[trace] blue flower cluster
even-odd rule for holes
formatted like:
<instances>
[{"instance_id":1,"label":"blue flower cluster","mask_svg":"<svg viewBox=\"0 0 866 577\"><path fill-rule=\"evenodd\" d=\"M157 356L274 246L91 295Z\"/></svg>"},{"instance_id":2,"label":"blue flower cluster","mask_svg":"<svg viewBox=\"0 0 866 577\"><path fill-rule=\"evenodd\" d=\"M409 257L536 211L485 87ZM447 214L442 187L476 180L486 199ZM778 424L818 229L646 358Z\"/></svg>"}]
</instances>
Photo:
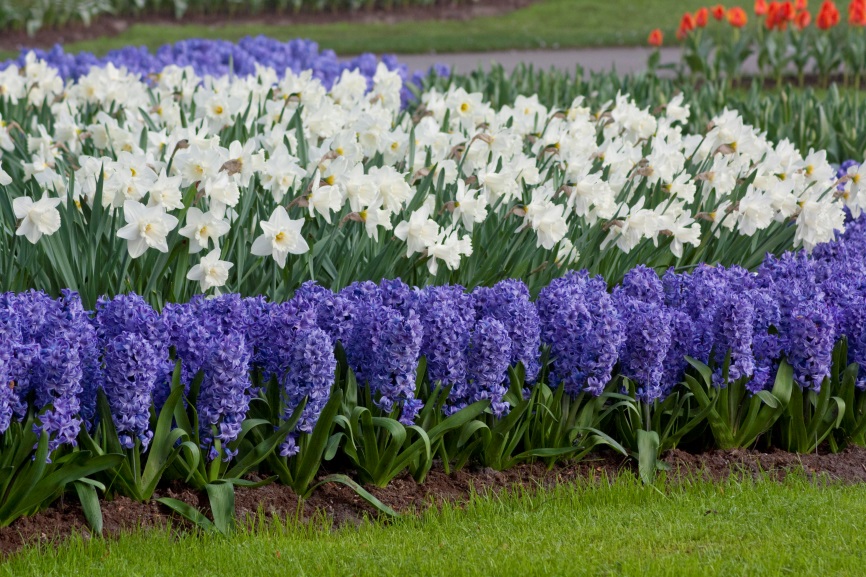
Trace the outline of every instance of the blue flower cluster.
<instances>
[{"instance_id":1,"label":"blue flower cluster","mask_svg":"<svg viewBox=\"0 0 866 577\"><path fill-rule=\"evenodd\" d=\"M0 295L0 388L4 389L0 397L0 431L8 428L13 419L22 419L30 408L37 414L36 433L49 435L49 446L52 450L62 444L75 445L78 433L86 417L92 417L95 395L94 384L99 383L94 371L98 368L96 332L77 294L65 290L59 299L52 299L42 293L31 291L26 293Z\"/></svg>"},{"instance_id":2,"label":"blue flower cluster","mask_svg":"<svg viewBox=\"0 0 866 577\"><path fill-rule=\"evenodd\" d=\"M371 81L380 59L368 53L346 60L341 59L331 50L320 50L316 42L300 39L283 42L262 36L244 38L235 43L223 40L191 39L162 46L152 53L145 47L126 47L111 51L102 58L88 52L68 53L59 45L50 50L32 50L36 56L44 60L65 79L76 79L88 73L92 67L102 67L110 63L117 67L125 67L128 71L145 76L159 72L168 65L189 66L200 76L224 76L230 74L245 76L255 74L258 66L270 67L281 73L288 68L296 73L308 70L329 89L345 70L357 70ZM428 71L418 71L410 75L408 68L392 55L381 55L381 61L390 69L399 73L405 85L412 81L418 84ZM26 54L30 50L26 50L16 59L0 64L1 70L14 63L23 65ZM448 77L449 68L440 65L432 68L433 73ZM410 97L409 88L404 88L404 97Z\"/></svg>"},{"instance_id":3,"label":"blue flower cluster","mask_svg":"<svg viewBox=\"0 0 866 577\"><path fill-rule=\"evenodd\" d=\"M165 401L176 360L181 362L181 379L187 388L199 378L197 405L202 446L212 458L229 459L252 400L268 382L278 387L282 419L288 419L306 399L297 427L280 449L284 457L298 453L300 435L312 431L329 397L342 351L360 386L378 408L408 424L414 421L423 402L416 396L420 358L426 358L426 383L448 390L444 411L449 415L478 400L487 399L496 418L507 414L508 368L522 362L529 382L541 378L571 394L600 395L618 375L633 381L638 399L648 404L663 399L682 381L688 355L712 366L714 386L725 387L738 380L754 393L768 388L782 358L793 366L795 382L803 389L819 391L830 374L834 345L844 336L848 343L848 362L860 363L859 388L866 386L866 216L847 222L845 234L812 252L767 256L757 271L701 265L685 274L637 266L611 291L603 279L575 270L551 282L533 302L522 281L508 280L468 292L460 286L414 288L398 280L355 282L337 293L306 282L288 302L276 303L232 294L166 306L160 314L136 294L99 300L95 313L85 312L76 293L65 291L57 300L38 292L0 294L0 433L31 414L38 432L47 434L52 447L74 443L81 426L92 427L98 389L104 392L123 446L146 448L152 436L152 407ZM550 361L542 366L542 351Z\"/></svg>"},{"instance_id":4,"label":"blue flower cluster","mask_svg":"<svg viewBox=\"0 0 866 577\"><path fill-rule=\"evenodd\" d=\"M250 368L251 354L246 344L244 332L236 330L231 330L214 338L204 368L203 377L198 403L198 411L200 423L200 439L203 446L209 449L209 459L213 460L221 455L216 446L215 440L219 440L223 459L229 461L236 453L228 445L238 437L251 400L251 389Z\"/></svg>"},{"instance_id":5,"label":"blue flower cluster","mask_svg":"<svg viewBox=\"0 0 866 577\"><path fill-rule=\"evenodd\" d=\"M562 385L569 394L576 395L585 391L595 395L600 394L610 380L624 339L622 319L602 277L591 277L585 272L572 271L542 289L537 302L541 325L541 340L550 347L552 358L550 383L555 386Z\"/></svg>"},{"instance_id":6,"label":"blue flower cluster","mask_svg":"<svg viewBox=\"0 0 866 577\"><path fill-rule=\"evenodd\" d=\"M539 353L541 341L541 327L538 311L531 301L529 292L525 284L518 280L507 279L498 283L492 287L477 287L473 292L477 317L481 318L488 316L501 322L506 330L511 341L511 353L510 364L522 363L526 372L526 382L531 385L536 381L541 367Z\"/></svg>"}]
</instances>

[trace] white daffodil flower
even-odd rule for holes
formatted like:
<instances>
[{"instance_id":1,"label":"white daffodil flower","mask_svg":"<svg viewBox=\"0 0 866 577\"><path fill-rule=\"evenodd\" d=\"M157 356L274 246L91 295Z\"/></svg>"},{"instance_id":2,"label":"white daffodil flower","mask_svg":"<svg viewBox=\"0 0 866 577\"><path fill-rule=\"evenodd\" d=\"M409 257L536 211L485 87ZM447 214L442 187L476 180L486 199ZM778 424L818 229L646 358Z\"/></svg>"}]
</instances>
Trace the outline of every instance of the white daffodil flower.
<instances>
[{"instance_id":1,"label":"white daffodil flower","mask_svg":"<svg viewBox=\"0 0 866 577\"><path fill-rule=\"evenodd\" d=\"M422 252L435 243L436 243L439 232L439 226L437 222L429 217L432 210L432 202L426 202L423 206L412 213L408 221L401 222L394 228L394 235L407 243L407 247L406 256L408 257L417 252ZM433 201L432 196L428 200Z\"/></svg>"},{"instance_id":2,"label":"white daffodil flower","mask_svg":"<svg viewBox=\"0 0 866 577\"><path fill-rule=\"evenodd\" d=\"M118 231L117 236L128 241L127 247L130 257L136 258L140 256L149 248L153 248L163 253L168 252L167 237L178 223L178 219L171 215L167 214L161 206L147 207L136 201L128 200L123 204L124 216L127 224Z\"/></svg>"},{"instance_id":3,"label":"white daffodil flower","mask_svg":"<svg viewBox=\"0 0 866 577\"><path fill-rule=\"evenodd\" d=\"M454 217L461 220L464 228L469 232L472 232L474 223L483 223L487 216L487 205L484 198L479 195L477 190L473 190L467 189L463 180L458 180L454 206Z\"/></svg>"},{"instance_id":4,"label":"white daffodil flower","mask_svg":"<svg viewBox=\"0 0 866 577\"><path fill-rule=\"evenodd\" d=\"M28 197L18 197L13 200L13 210L16 218L22 220L16 232L17 236L24 236L33 244L37 243L43 235L52 235L61 227L61 219L60 214L56 207L61 203L61 199L44 196L37 202Z\"/></svg>"},{"instance_id":5,"label":"white daffodil flower","mask_svg":"<svg viewBox=\"0 0 866 577\"><path fill-rule=\"evenodd\" d=\"M192 267L187 275L187 279L194 281L199 282L202 292L205 292L212 288L223 287L228 279L230 269L234 266L231 262L220 260L220 249L213 250L201 259L200 263Z\"/></svg>"},{"instance_id":6,"label":"white daffodil flower","mask_svg":"<svg viewBox=\"0 0 866 577\"><path fill-rule=\"evenodd\" d=\"M272 256L280 268L284 268L289 253L297 255L306 253L310 248L300 232L304 221L300 219L295 220L290 218L284 207L278 206L273 212L269 221L262 221L260 225L264 233L254 240L251 252L257 256Z\"/></svg>"},{"instance_id":7,"label":"white daffodil flower","mask_svg":"<svg viewBox=\"0 0 866 577\"><path fill-rule=\"evenodd\" d=\"M218 248L218 239L228 233L231 225L212 211L205 213L193 206L186 213L186 225L178 231L180 235L190 239L189 254L198 253L212 242Z\"/></svg>"}]
</instances>

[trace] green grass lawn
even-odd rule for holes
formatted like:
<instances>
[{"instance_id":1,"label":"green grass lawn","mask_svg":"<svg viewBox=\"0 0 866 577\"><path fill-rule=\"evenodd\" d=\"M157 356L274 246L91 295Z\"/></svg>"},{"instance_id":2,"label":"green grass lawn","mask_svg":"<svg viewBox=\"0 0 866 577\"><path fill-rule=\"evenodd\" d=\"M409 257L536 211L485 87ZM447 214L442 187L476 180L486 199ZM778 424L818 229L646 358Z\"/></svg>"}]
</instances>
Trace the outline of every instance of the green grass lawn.
<instances>
[{"instance_id":1,"label":"green grass lawn","mask_svg":"<svg viewBox=\"0 0 866 577\"><path fill-rule=\"evenodd\" d=\"M866 492L862 486L818 485L796 475L781 483L770 481L679 484L660 489L645 487L626 474L609 486L572 485L541 492L525 492L503 498L475 498L466 508L449 507L417 517L408 516L387 525L372 523L336 530L275 524L226 539L208 536L177 536L165 531L138 532L113 541L73 541L59 548L28 549L0 567L0 574L14 576L174 576L281 575L302 576L355 575L475 575L487 577L544 575L722 575L729 576L798 575L862 575L866 564L866 533L861 529L866 515Z\"/></svg>"},{"instance_id":2,"label":"green grass lawn","mask_svg":"<svg viewBox=\"0 0 866 577\"><path fill-rule=\"evenodd\" d=\"M671 38L683 11L696 9L709 3L696 0L540 0L531 6L500 16L479 18L468 21L429 21L403 22L395 24L338 22L324 25L291 25L229 24L222 26L194 25L134 25L118 36L70 44L71 51L89 50L99 54L112 49L130 45L145 45L152 48L186 38L216 38L235 40L248 35L264 34L278 39L309 38L318 41L322 47L334 49L340 54L354 54L364 52L422 53L431 51L448 52L644 44L650 29L657 27L664 29ZM751 6L749 2L738 1L730 5Z\"/></svg>"}]
</instances>

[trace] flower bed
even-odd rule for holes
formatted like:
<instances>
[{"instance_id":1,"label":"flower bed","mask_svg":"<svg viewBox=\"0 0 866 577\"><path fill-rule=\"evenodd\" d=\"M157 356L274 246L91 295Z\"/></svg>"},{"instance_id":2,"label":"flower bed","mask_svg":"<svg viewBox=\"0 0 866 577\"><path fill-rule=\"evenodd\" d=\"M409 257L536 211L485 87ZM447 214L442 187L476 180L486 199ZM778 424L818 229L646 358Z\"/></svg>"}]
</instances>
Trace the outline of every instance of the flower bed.
<instances>
[{"instance_id":1,"label":"flower bed","mask_svg":"<svg viewBox=\"0 0 866 577\"><path fill-rule=\"evenodd\" d=\"M756 0L754 10L758 25L747 28L748 16L740 7L726 9L721 5L701 8L694 13L686 12L681 18L676 37L683 42L684 52L682 65L692 74L713 78L726 77L730 79L738 78L747 59L756 54L759 76L772 78L779 87L785 77L794 75L803 86L807 73L816 74L821 85L826 86L831 77L840 73L845 82L851 81L859 89L861 72L866 62L866 4L861 0L852 0L847 5L847 18L843 26L839 7L831 0L824 0L813 15L806 0L780 2L776 1ZM664 39L660 29L651 31L648 41L651 45L660 46ZM721 31L717 30L714 20L720 22L728 29Z\"/></svg>"},{"instance_id":2,"label":"flower bed","mask_svg":"<svg viewBox=\"0 0 866 577\"><path fill-rule=\"evenodd\" d=\"M689 106L676 98L655 116L623 96L599 110L589 110L577 98L566 111L550 110L530 96L497 110L463 89L424 92L413 115L400 108L401 77L381 64L369 85L361 73L345 70L330 91L308 73L279 75L265 67L249 78L198 77L190 70L170 65L151 85L109 64L65 85L54 69L30 56L24 69L8 68L0 79L7 92L1 104L4 194L0 195L0 221L8 234L0 247L1 289L78 290L89 307L99 295L135 290L157 305L222 287L244 294L284 299L305 279L336 289L358 280L400 277L415 285L446 282L486 286L508 276L526 279L533 295L567 267L585 268L614 282L638 263L660 268L720 262L755 267L765 255L800 246L810 250L843 228L844 208L858 213L862 202L858 172L840 184L821 150L803 156L788 142L773 144L734 112L722 112L702 134L684 134L679 124L689 117Z\"/></svg>"},{"instance_id":3,"label":"flower bed","mask_svg":"<svg viewBox=\"0 0 866 577\"><path fill-rule=\"evenodd\" d=\"M421 481L436 458L457 469L470 460L501 469L529 459L555 460L580 456L599 444L640 456L642 475L651 478L658 453L676 446L731 448L765 444L808 453L827 440L833 448L864 441L863 357L866 352L864 269L866 218L855 221L838 241L818 247L811 257L799 252L768 258L753 274L743 269L700 266L691 273L666 272L661 279L648 267L636 267L611 292L603 279L575 271L553 281L533 302L523 282L511 280L469 291L457 286L412 288L399 281L355 282L336 294L308 282L286 303L229 295L168 306L159 314L137 295L101 299L92 315L73 292L54 300L40 292L5 293L0 300L2 331L0 426L12 485L0 505L3 524L42 506L77 475L112 478L112 491L140 500L148 499L162 478L178 478L217 497L253 470L271 474L306 495L322 459L343 462L365 482L381 486L407 468ZM184 513L182 504L166 501Z\"/></svg>"},{"instance_id":4,"label":"flower bed","mask_svg":"<svg viewBox=\"0 0 866 577\"><path fill-rule=\"evenodd\" d=\"M462 88L424 91L410 110L402 106L402 76L380 63L371 77L347 68L329 88L311 73L258 67L251 76L198 76L193 68L169 65L147 79L109 63L65 82L55 69L33 55L0 73L0 227L0 272L0 404L0 526L38 510L73 487L92 523L98 526L98 491L147 502L160 484L173 480L209 494L213 521L171 497L160 501L202 526L226 532L230 529L234 488L278 480L304 497L321 481L344 482L383 512L391 512L353 480L382 487L407 469L420 482L438 459L447 471L475 463L501 470L525 461L578 459L600 445L637 458L642 478L652 480L661 453L675 447L727 449L760 445L801 452L866 443L863 361L866 354L866 234L860 164L833 168L819 149L803 155L788 141L773 143L735 112L723 111L699 134L682 130L691 108L678 96L660 110L642 109L625 96L592 110L579 97L563 110L549 109L533 95L498 108ZM323 461L339 472L317 479Z\"/></svg>"}]
</instances>

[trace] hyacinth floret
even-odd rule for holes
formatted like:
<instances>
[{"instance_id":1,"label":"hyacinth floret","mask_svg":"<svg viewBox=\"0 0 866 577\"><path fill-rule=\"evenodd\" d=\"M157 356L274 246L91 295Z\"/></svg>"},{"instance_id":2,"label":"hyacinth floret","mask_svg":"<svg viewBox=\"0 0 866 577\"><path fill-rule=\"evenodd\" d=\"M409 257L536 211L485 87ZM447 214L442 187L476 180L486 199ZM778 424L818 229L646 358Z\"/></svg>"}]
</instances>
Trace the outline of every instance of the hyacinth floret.
<instances>
[{"instance_id":1,"label":"hyacinth floret","mask_svg":"<svg viewBox=\"0 0 866 577\"><path fill-rule=\"evenodd\" d=\"M149 426L150 410L162 360L156 347L136 333L124 331L111 338L105 345L104 356L105 369L104 388L121 445L127 449L133 449L136 440L140 441L142 451L146 450L153 436Z\"/></svg>"},{"instance_id":2,"label":"hyacinth floret","mask_svg":"<svg viewBox=\"0 0 866 577\"><path fill-rule=\"evenodd\" d=\"M723 387L742 378L753 377L755 364L752 348L755 319L755 312L752 300L748 294L731 292L722 296L715 315L713 338L713 359L716 365L713 377L713 384L718 387ZM727 379L724 378L722 366L730 354Z\"/></svg>"},{"instance_id":3,"label":"hyacinth floret","mask_svg":"<svg viewBox=\"0 0 866 577\"><path fill-rule=\"evenodd\" d=\"M713 346L713 324L721 296L727 292L728 286L725 268L701 264L688 276L686 293L682 301L682 310L691 316L695 327L694 355L697 360L709 364Z\"/></svg>"},{"instance_id":4,"label":"hyacinth floret","mask_svg":"<svg viewBox=\"0 0 866 577\"><path fill-rule=\"evenodd\" d=\"M836 340L836 333L832 313L826 303L816 300L801 303L792 311L787 323L787 331L783 334L784 352L794 371L794 380L802 388L819 392L825 378L830 376L833 350Z\"/></svg>"},{"instance_id":5,"label":"hyacinth floret","mask_svg":"<svg viewBox=\"0 0 866 577\"><path fill-rule=\"evenodd\" d=\"M664 369L661 384L663 390L660 400L666 398L677 384L681 382L688 364L686 357L694 355L694 341L695 329L694 324L690 316L683 312L669 307L671 340L664 362Z\"/></svg>"},{"instance_id":6,"label":"hyacinth floret","mask_svg":"<svg viewBox=\"0 0 866 577\"><path fill-rule=\"evenodd\" d=\"M363 332L370 337L370 350L376 352L362 360L370 364L361 370L357 366L355 370L367 377L359 382L368 384L373 395L375 404L385 413L391 413L400 408L400 421L405 424L412 424L421 406L420 400L415 398L416 374L423 338L424 329L416 313L410 309L405 316L393 308L379 305L370 307L368 311L370 316L364 324L367 329Z\"/></svg>"},{"instance_id":7,"label":"hyacinth floret","mask_svg":"<svg viewBox=\"0 0 866 577\"><path fill-rule=\"evenodd\" d=\"M250 369L251 356L242 331L230 331L216 340L204 367L204 375L197 404L200 423L200 440L202 448L209 449L208 457L211 461L220 456L214 444L215 438L221 442L223 460L229 461L237 452L229 449L228 445L238 438L251 400L251 390ZM216 427L216 434L211 430Z\"/></svg>"},{"instance_id":8,"label":"hyacinth floret","mask_svg":"<svg viewBox=\"0 0 866 577\"><path fill-rule=\"evenodd\" d=\"M760 266L757 276L759 286L769 289L779 304L781 323L779 329L781 333L788 333L787 321L792 318L793 311L802 304L807 302L824 299L824 292L817 278L818 267L815 266L815 261L807 256L803 250L795 253L789 252L777 258L769 254Z\"/></svg>"},{"instance_id":9,"label":"hyacinth floret","mask_svg":"<svg viewBox=\"0 0 866 577\"><path fill-rule=\"evenodd\" d=\"M39 414L39 423L33 426L36 434L49 433L49 448L53 450L62 444L75 445L77 436L83 422L79 415L81 408L81 395L83 391L84 365L82 356L86 335L79 333L81 323L87 324L86 316L75 293L65 292L60 299L53 300L43 293L31 291L9 301L21 306L21 334L27 345L36 345L22 350L19 346L13 348L19 379L16 385L19 400L33 395L35 409ZM25 368L20 362L30 360L26 376L22 374Z\"/></svg>"},{"instance_id":10,"label":"hyacinth floret","mask_svg":"<svg viewBox=\"0 0 866 577\"><path fill-rule=\"evenodd\" d=\"M11 376L8 363L0 359L0 434L6 431L11 424L15 412L15 408L20 401L17 396L14 389L14 382ZM0 340L0 347L12 347L7 341Z\"/></svg>"},{"instance_id":11,"label":"hyacinth floret","mask_svg":"<svg viewBox=\"0 0 866 577\"><path fill-rule=\"evenodd\" d=\"M325 331L329 336L332 348L338 342L346 342L349 337L352 326L352 318L354 307L351 301L343 294L336 294L313 281L307 281L301 285L294 295L292 301L298 301L298 309L309 309L315 311L316 321L317 326Z\"/></svg>"},{"instance_id":12,"label":"hyacinth floret","mask_svg":"<svg viewBox=\"0 0 866 577\"><path fill-rule=\"evenodd\" d=\"M260 343L256 355L256 364L261 370L266 381L274 377L279 378L286 359L291 358L297 333L316 328L316 310L294 299L289 301L273 305L268 308L268 317L259 321L266 323L267 329L264 342Z\"/></svg>"},{"instance_id":13,"label":"hyacinth floret","mask_svg":"<svg viewBox=\"0 0 866 577\"><path fill-rule=\"evenodd\" d=\"M665 292L663 284L655 270L644 265L639 265L626 273L623 278L622 283L614 290L614 295L621 293L631 298L644 303L659 305L663 304L665 297Z\"/></svg>"},{"instance_id":14,"label":"hyacinth floret","mask_svg":"<svg viewBox=\"0 0 866 577\"><path fill-rule=\"evenodd\" d=\"M571 271L561 278L553 281L540 293L537 303L541 324L542 343L550 347L552 362L551 383L555 386L562 384L569 395L576 395L585 391L596 396L601 394L612 377L612 373L624 335L621 321L603 279L599 277L592 278L584 271L578 273Z\"/></svg>"},{"instance_id":15,"label":"hyacinth floret","mask_svg":"<svg viewBox=\"0 0 866 577\"><path fill-rule=\"evenodd\" d=\"M508 368L511 363L511 339L503 323L492 317L484 316L476 322L471 338L468 359L468 377L466 386L455 394L446 409L446 414L451 414L474 402L486 399L490 400L490 407L495 417L500 418L508 413L510 405L502 400L508 389L506 385Z\"/></svg>"},{"instance_id":16,"label":"hyacinth floret","mask_svg":"<svg viewBox=\"0 0 866 577\"><path fill-rule=\"evenodd\" d=\"M405 313L405 308L412 302L413 292L411 288L399 278L394 279L382 279L379 284L379 293L381 296L382 304Z\"/></svg>"},{"instance_id":17,"label":"hyacinth floret","mask_svg":"<svg viewBox=\"0 0 866 577\"><path fill-rule=\"evenodd\" d=\"M510 364L522 363L526 372L526 384L533 384L537 378L540 368L541 324L537 308L531 301L528 289L523 281L515 279L506 279L491 287L477 287L473 292L477 319L488 316L497 320L505 326L512 344Z\"/></svg>"},{"instance_id":18,"label":"hyacinth floret","mask_svg":"<svg viewBox=\"0 0 866 577\"><path fill-rule=\"evenodd\" d=\"M37 433L44 431L50 433L49 449L53 450L62 444L77 445L76 440L82 421L78 416L80 409L80 395L83 389L82 385L83 371L79 350L75 347L74 336L65 331L59 330L53 336L42 343L40 354L35 368L36 389L36 405L38 410L43 411L38 418L42 426L35 426Z\"/></svg>"},{"instance_id":19,"label":"hyacinth floret","mask_svg":"<svg viewBox=\"0 0 866 577\"><path fill-rule=\"evenodd\" d=\"M620 366L622 374L636 383L637 387L636 395L639 400L649 404L664 397L665 391L662 381L664 373L664 363L671 345L672 338L671 325L671 315L667 308L659 302L645 302L622 292L615 296L616 304L624 325L625 335L619 357ZM645 298L646 293L636 293Z\"/></svg>"},{"instance_id":20,"label":"hyacinth floret","mask_svg":"<svg viewBox=\"0 0 866 577\"><path fill-rule=\"evenodd\" d=\"M444 387L459 388L466 384L467 355L470 335L475 318L475 312L471 296L465 293L460 285L427 287L417 292L413 304L423 327L423 338L421 350L427 361L427 371L431 385L440 384Z\"/></svg>"},{"instance_id":21,"label":"hyacinth floret","mask_svg":"<svg viewBox=\"0 0 866 577\"><path fill-rule=\"evenodd\" d=\"M263 362L266 345L270 338L269 319L271 309L274 305L263 296L257 296L243 299L244 313L248 320L246 330L247 346L251 349L253 367L260 368Z\"/></svg>"},{"instance_id":22,"label":"hyacinth floret","mask_svg":"<svg viewBox=\"0 0 866 577\"><path fill-rule=\"evenodd\" d=\"M26 410L26 404L18 394L26 390L26 385L22 387L22 381L26 381L32 364L39 351L39 344L23 344L23 336L20 324L20 314L10 304L10 295L0 293L0 433L4 432L9 426L15 416L22 417Z\"/></svg>"},{"instance_id":23,"label":"hyacinth floret","mask_svg":"<svg viewBox=\"0 0 866 577\"><path fill-rule=\"evenodd\" d=\"M685 306L686 295L689 289L689 283L690 275L676 273L673 266L666 271L662 277L662 282L665 304L672 309L682 310Z\"/></svg>"},{"instance_id":24,"label":"hyacinth floret","mask_svg":"<svg viewBox=\"0 0 866 577\"><path fill-rule=\"evenodd\" d=\"M198 301L202 318L206 320L206 325L210 333L215 336L228 334L232 332L240 331L246 337L251 325L257 323L257 318L248 315L248 309L245 305L245 300L239 294L229 293L206 299L203 295L195 295L194 300Z\"/></svg>"},{"instance_id":25,"label":"hyacinth floret","mask_svg":"<svg viewBox=\"0 0 866 577\"><path fill-rule=\"evenodd\" d=\"M121 294L112 298L100 297L97 302L94 325L102 348L117 336L125 332L133 333L146 340L154 347L156 356L160 359L156 377L157 398L167 398L174 366L169 354L170 337L169 330L164 318L158 314L141 296L133 294Z\"/></svg>"},{"instance_id":26,"label":"hyacinth floret","mask_svg":"<svg viewBox=\"0 0 866 577\"><path fill-rule=\"evenodd\" d=\"M601 277L595 277L587 282L586 301L592 316L592 330L587 339L581 363L587 372L586 390L596 397L602 393L610 380L624 336L623 324L616 309L612 297L608 294L606 284Z\"/></svg>"},{"instance_id":27,"label":"hyacinth floret","mask_svg":"<svg viewBox=\"0 0 866 577\"><path fill-rule=\"evenodd\" d=\"M307 402L295 429L281 447L280 454L285 457L293 456L299 449L296 442L299 433L308 433L312 432L324 407L328 400L331 388L334 381L337 363L329 335L321 329L313 328L299 333L295 338L291 357L286 359L282 369L281 388L285 405L284 415L287 420L294 412L302 400L306 398Z\"/></svg>"},{"instance_id":28,"label":"hyacinth floret","mask_svg":"<svg viewBox=\"0 0 866 577\"><path fill-rule=\"evenodd\" d=\"M752 350L754 357L754 376L746 385L747 389L753 394L770 387L781 353L781 343L778 331L781 322L779 305L772 292L759 287L749 293L749 297L754 307L754 317Z\"/></svg>"},{"instance_id":29,"label":"hyacinth floret","mask_svg":"<svg viewBox=\"0 0 866 577\"><path fill-rule=\"evenodd\" d=\"M210 350L212 339L210 332L206 328L206 315L199 305L201 301L194 299L188 303L182 304L167 303L163 311L162 316L168 328L171 346L174 350L176 358L181 361L181 381L187 391L195 377L203 367ZM163 403L157 403L159 407Z\"/></svg>"}]
</instances>

